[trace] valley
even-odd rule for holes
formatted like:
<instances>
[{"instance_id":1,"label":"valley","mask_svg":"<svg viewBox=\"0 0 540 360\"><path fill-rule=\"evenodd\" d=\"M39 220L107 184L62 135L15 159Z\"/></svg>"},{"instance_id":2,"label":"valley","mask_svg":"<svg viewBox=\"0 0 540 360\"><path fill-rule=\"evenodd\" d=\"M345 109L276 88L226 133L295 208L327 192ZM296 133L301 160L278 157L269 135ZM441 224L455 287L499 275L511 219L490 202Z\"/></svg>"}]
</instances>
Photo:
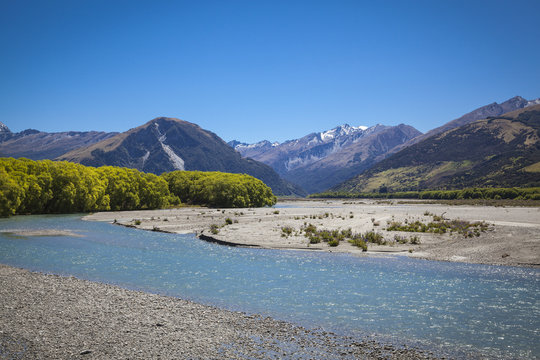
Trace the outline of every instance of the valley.
<instances>
[{"instance_id":1,"label":"valley","mask_svg":"<svg viewBox=\"0 0 540 360\"><path fill-rule=\"evenodd\" d=\"M237 360L475 360L540 359L540 51L539 0L496 1L180 1L4 1L0 15L2 54L0 62L0 360L232 359Z\"/></svg>"}]
</instances>

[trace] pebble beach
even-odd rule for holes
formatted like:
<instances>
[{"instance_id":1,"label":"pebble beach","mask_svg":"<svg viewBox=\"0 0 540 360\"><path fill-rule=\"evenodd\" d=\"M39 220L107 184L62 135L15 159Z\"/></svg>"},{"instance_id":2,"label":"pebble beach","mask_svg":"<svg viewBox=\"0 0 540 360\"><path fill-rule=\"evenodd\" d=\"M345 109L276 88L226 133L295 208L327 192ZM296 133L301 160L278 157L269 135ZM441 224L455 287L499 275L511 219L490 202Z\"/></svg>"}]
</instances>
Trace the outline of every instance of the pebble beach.
<instances>
[{"instance_id":1,"label":"pebble beach","mask_svg":"<svg viewBox=\"0 0 540 360\"><path fill-rule=\"evenodd\" d=\"M115 286L68 277L46 274L0 265L0 359L281 359L285 358L304 359L426 359L435 358L427 351L407 347L380 343L374 340L348 338L320 330L313 330L270 318L219 309L180 299L124 289Z\"/></svg>"}]
</instances>

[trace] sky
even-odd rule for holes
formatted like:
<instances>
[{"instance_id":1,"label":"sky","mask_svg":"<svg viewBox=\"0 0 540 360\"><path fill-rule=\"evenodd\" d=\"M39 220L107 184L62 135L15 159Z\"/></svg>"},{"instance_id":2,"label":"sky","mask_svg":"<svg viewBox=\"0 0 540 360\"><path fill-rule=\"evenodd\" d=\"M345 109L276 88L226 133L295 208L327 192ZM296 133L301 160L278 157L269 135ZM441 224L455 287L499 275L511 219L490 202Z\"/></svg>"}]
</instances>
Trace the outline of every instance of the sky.
<instances>
[{"instance_id":1,"label":"sky","mask_svg":"<svg viewBox=\"0 0 540 360\"><path fill-rule=\"evenodd\" d=\"M231 0L148 1L54 0L41 1L0 0L0 120L15 132L30 128L48 132L97 130L122 132L161 116L174 117L195 123L228 141L233 139L250 143L262 140L281 141L332 128L343 123L360 126L409 124L424 132L486 104L504 101L516 95L529 99L540 97L540 1L500 0L361 1Z\"/></svg>"}]
</instances>

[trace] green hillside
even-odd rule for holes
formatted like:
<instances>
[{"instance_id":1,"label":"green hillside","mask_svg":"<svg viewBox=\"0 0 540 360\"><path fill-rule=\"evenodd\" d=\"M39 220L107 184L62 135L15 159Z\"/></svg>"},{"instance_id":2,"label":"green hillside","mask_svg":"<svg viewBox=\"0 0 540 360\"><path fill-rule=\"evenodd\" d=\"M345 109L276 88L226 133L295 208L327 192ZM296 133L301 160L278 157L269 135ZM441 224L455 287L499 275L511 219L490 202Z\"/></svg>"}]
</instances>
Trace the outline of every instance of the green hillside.
<instances>
[{"instance_id":1,"label":"green hillside","mask_svg":"<svg viewBox=\"0 0 540 360\"><path fill-rule=\"evenodd\" d=\"M332 191L349 192L380 192L411 191L431 189L459 189L471 187L529 187L540 186L540 104L499 116L477 121L428 138L397 153L357 176L331 189Z\"/></svg>"}]
</instances>

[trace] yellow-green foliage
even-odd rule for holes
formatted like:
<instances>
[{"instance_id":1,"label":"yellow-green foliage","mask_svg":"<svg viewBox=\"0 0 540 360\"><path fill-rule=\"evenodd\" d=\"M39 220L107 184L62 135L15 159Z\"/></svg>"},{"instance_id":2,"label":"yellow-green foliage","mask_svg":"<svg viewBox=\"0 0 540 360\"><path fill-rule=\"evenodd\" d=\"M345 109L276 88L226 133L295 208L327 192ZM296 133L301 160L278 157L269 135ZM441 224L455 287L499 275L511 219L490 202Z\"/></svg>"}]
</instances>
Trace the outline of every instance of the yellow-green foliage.
<instances>
[{"instance_id":1,"label":"yellow-green foliage","mask_svg":"<svg viewBox=\"0 0 540 360\"><path fill-rule=\"evenodd\" d=\"M187 203L223 207L249 207L270 206L276 203L276 198L269 187L259 180L247 175L215 172L177 171L159 176L133 169L108 166L94 168L68 162L56 162L48 160L34 161L26 159L0 158L0 216L8 216L16 214L66 213L95 211L153 209L179 204L181 200Z\"/></svg>"},{"instance_id":2,"label":"yellow-green foliage","mask_svg":"<svg viewBox=\"0 0 540 360\"><path fill-rule=\"evenodd\" d=\"M202 204L215 207L252 207L271 206L276 203L276 198L269 187L265 185L262 181L248 175L242 174L235 174L216 172L186 171L175 171L160 175L169 183L169 188L172 194L178 196L182 202L194 204Z\"/></svg>"},{"instance_id":3,"label":"yellow-green foliage","mask_svg":"<svg viewBox=\"0 0 540 360\"><path fill-rule=\"evenodd\" d=\"M166 206L171 202L175 203L175 198L171 196L165 180L153 174L146 174L132 169L113 167L94 168L68 162L56 162L48 160L36 161L25 159L1 158L0 163L0 216L7 216L16 214L63 213L116 210L152 209Z\"/></svg>"}]
</instances>

